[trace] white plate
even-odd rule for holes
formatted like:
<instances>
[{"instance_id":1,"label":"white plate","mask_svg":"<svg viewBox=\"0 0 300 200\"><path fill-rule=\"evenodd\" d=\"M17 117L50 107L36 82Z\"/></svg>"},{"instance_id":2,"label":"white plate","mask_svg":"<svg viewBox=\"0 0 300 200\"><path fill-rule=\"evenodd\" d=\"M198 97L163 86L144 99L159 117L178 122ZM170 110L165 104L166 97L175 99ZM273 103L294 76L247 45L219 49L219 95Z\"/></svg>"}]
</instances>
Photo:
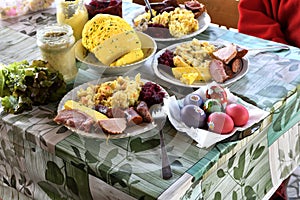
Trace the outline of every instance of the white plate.
<instances>
[{"instance_id":1,"label":"white plate","mask_svg":"<svg viewBox=\"0 0 300 200\"><path fill-rule=\"evenodd\" d=\"M177 46L183 43L187 43L191 41L187 41L187 42L178 43L165 48L156 53L153 60L153 64L154 73L161 79L165 81L178 86L189 87L198 88L206 85L212 82L214 80L212 80L208 82L203 82L197 81L190 85L185 84L183 83L179 80L175 78L172 72L171 67L165 65L159 64L158 63L158 58L167 50L174 52ZM221 86L226 86L230 84L235 82L243 77L248 71L248 59L245 57L242 58L243 63L241 71L237 73L234 77L225 81L224 83L220 83ZM208 41L209 43L214 45L217 46L223 46L224 44ZM199 40L201 41L199 42L205 42L203 41Z\"/></svg>"},{"instance_id":2,"label":"white plate","mask_svg":"<svg viewBox=\"0 0 300 200\"><path fill-rule=\"evenodd\" d=\"M103 139L107 139L107 138L111 139L115 139L128 137L137 135L143 133L152 129L156 127L157 126L153 123L143 123L135 126L127 127L124 132L125 133L115 135L111 134L109 135L102 132L92 133L90 133L70 127L65 125L67 128L76 133L82 136ZM64 96L60 102L57 109L57 112L64 109L64 105L67 100L71 100L78 101L78 99L77 92L81 89L86 89L88 86L93 85L99 84L108 81L114 80L117 78L115 77L112 77L108 78L103 78L105 79L91 81L78 86L73 89ZM169 96L166 90L160 86L162 91L166 93L165 98ZM145 83L150 81L143 79L140 80Z\"/></svg>"},{"instance_id":3,"label":"white plate","mask_svg":"<svg viewBox=\"0 0 300 200\"><path fill-rule=\"evenodd\" d=\"M141 41L142 45L142 49L144 53L144 59L141 60L137 62L123 66L117 67L110 67L102 63L96 58L94 54L89 52L82 44L81 39L76 42L75 47L75 56L80 62L84 63L90 68L102 74L113 75L117 75L115 74L121 75L131 70L137 69L137 68L142 66L148 59L152 59L157 49L157 46L155 41L149 36L148 35L141 32L137 32L137 34Z\"/></svg>"},{"instance_id":4,"label":"white plate","mask_svg":"<svg viewBox=\"0 0 300 200\"><path fill-rule=\"evenodd\" d=\"M207 12L204 12L202 15L197 18L199 26L198 30L189 34L183 36L178 38L174 37L166 38L161 38L153 37L150 35L155 41L159 42L176 41L193 37L201 33L207 29L211 21L211 19ZM137 10L137 11L132 13L126 18L127 20L131 25L131 26L135 27L134 23L133 25L133 20L138 16L146 12L144 7Z\"/></svg>"}]
</instances>

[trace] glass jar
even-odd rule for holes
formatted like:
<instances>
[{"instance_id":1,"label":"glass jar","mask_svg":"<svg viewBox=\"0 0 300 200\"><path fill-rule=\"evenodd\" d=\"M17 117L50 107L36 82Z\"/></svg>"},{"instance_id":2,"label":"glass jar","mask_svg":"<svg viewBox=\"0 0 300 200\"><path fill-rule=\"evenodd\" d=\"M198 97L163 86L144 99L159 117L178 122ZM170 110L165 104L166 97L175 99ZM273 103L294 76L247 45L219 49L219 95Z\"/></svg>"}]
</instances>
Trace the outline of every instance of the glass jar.
<instances>
[{"instance_id":1,"label":"glass jar","mask_svg":"<svg viewBox=\"0 0 300 200\"><path fill-rule=\"evenodd\" d=\"M43 60L47 61L51 66L62 74L66 82L73 80L77 74L78 70L76 66L76 60L75 56L74 47L75 40L71 26L67 25L53 24L54 25L49 25L41 27L37 31L37 44L40 49Z\"/></svg>"},{"instance_id":2,"label":"glass jar","mask_svg":"<svg viewBox=\"0 0 300 200\"><path fill-rule=\"evenodd\" d=\"M67 24L71 26L73 30L73 33L75 37L75 40L78 41L82 36L82 31L84 26L88 20L88 13L84 5L83 0L76 0L72 1L62 0L58 0L55 2L57 2L56 6L57 10L56 14L57 16L57 22L60 24Z\"/></svg>"}]
</instances>

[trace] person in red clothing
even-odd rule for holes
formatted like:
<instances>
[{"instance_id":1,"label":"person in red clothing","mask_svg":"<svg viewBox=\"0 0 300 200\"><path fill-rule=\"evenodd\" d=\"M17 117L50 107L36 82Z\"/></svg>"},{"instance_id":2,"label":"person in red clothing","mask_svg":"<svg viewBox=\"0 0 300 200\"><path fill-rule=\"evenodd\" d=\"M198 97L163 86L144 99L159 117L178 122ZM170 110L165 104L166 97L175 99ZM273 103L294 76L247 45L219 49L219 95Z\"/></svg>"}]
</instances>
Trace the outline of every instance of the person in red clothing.
<instances>
[{"instance_id":1,"label":"person in red clothing","mask_svg":"<svg viewBox=\"0 0 300 200\"><path fill-rule=\"evenodd\" d=\"M238 8L240 16L238 23L238 28L239 32L277 42L287 44L298 47L300 47L300 5L300 0L240 0Z\"/></svg>"},{"instance_id":2,"label":"person in red clothing","mask_svg":"<svg viewBox=\"0 0 300 200\"><path fill-rule=\"evenodd\" d=\"M243 33L265 39L298 47L300 48L300 0L240 0L238 7L239 11L238 31ZM286 190L288 185L289 177L283 181L281 185L270 199L271 200L287 200L288 198Z\"/></svg>"}]
</instances>

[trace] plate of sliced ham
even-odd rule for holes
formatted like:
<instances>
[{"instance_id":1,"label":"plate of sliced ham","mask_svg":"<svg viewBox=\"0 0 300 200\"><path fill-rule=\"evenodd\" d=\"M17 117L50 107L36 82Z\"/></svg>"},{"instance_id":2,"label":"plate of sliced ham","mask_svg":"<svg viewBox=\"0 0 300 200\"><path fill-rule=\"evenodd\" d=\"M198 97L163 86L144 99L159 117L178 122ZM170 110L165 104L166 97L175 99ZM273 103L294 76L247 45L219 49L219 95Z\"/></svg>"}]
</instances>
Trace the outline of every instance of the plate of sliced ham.
<instances>
[{"instance_id":1,"label":"plate of sliced ham","mask_svg":"<svg viewBox=\"0 0 300 200\"><path fill-rule=\"evenodd\" d=\"M156 127L149 110L152 105L162 103L164 98L169 96L167 92L162 87L155 83L144 79L140 79L138 74L135 79L121 78L122 79L114 77L91 81L78 86L73 89L64 96L60 102L57 109L57 114L54 119L54 121L65 126L72 131L82 136L103 139L115 139L133 136L149 131ZM93 105L87 102L93 101L94 97L100 94L103 95L103 92L108 93L117 93L120 95L117 99L120 103L120 107L111 107L107 105L103 105L102 102L107 102L104 100L97 104ZM119 82L122 84L122 92L118 91L112 91L112 88L120 88ZM125 90L130 90L128 97L123 98L126 94ZM127 99L130 105L123 104ZM93 95L93 98L87 97ZM110 95L107 99L112 98ZM126 84L129 86L126 88Z\"/></svg>"},{"instance_id":2,"label":"plate of sliced ham","mask_svg":"<svg viewBox=\"0 0 300 200\"><path fill-rule=\"evenodd\" d=\"M237 81L246 75L248 71L249 61L246 55L249 51L235 44L231 43L222 44L224 43L217 42L198 40L194 38L193 40L172 45L163 49L156 53L152 64L155 74L160 78L165 81L178 86L198 88L214 81L223 86L227 86Z\"/></svg>"}]
</instances>

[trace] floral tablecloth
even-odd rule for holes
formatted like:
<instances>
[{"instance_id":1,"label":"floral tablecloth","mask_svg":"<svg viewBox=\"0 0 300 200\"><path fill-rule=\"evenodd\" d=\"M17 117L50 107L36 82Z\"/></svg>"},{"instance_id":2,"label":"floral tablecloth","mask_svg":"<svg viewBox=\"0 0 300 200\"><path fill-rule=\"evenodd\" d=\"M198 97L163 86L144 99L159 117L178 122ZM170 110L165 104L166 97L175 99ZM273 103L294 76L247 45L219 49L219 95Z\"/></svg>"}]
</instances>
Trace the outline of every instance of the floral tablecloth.
<instances>
[{"instance_id":1,"label":"floral tablecloth","mask_svg":"<svg viewBox=\"0 0 300 200\"><path fill-rule=\"evenodd\" d=\"M80 136L53 122L56 110L57 103L36 107L32 111L16 115L1 113L0 126L0 196L4 199L107 199L238 199L246 198L257 199L268 198L281 182L299 165L300 158L299 140L300 100L300 68L299 49L291 46L291 50L278 53L249 53L249 72L241 79L228 87L232 93L249 103L271 113L265 119L243 132L238 132L231 137L209 148L198 148L193 140L185 134L177 131L168 121L163 129L165 136L169 158L172 164L173 177L168 180L161 179L161 165L158 130L154 129L138 136L114 140L97 140ZM40 58L35 36L37 27L43 24L53 23L55 19L55 8L26 16L0 21L0 62L6 64L24 59L31 60ZM277 44L274 43L212 26L195 38L213 41L228 41L250 48ZM143 78L157 82L169 92L180 98L194 90L171 85L155 77L150 61L136 71L129 71L128 75L141 73ZM71 88L82 83L102 77L78 62L79 73ZM130 3L123 3L124 18L140 6Z\"/></svg>"}]
</instances>

